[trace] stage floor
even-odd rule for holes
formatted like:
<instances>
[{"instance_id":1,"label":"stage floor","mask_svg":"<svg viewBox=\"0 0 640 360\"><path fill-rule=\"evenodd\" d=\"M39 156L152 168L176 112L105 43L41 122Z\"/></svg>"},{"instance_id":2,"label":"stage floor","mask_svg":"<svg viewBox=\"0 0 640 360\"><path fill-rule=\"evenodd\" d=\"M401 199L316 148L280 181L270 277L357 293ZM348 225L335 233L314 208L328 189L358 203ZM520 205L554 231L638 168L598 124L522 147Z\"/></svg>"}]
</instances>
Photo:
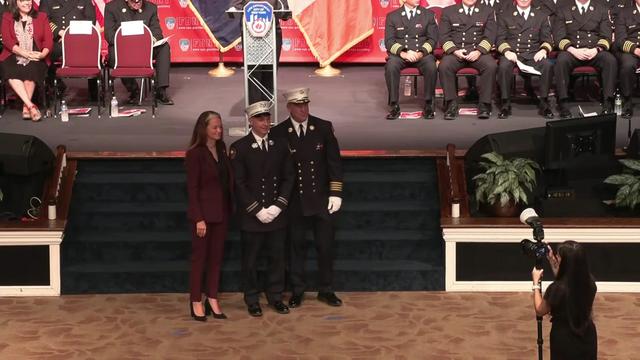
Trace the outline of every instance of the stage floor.
<instances>
[{"instance_id":1,"label":"stage floor","mask_svg":"<svg viewBox=\"0 0 640 360\"><path fill-rule=\"evenodd\" d=\"M221 304L229 320L210 319L205 323L195 322L188 316L188 294L88 295L42 298L0 298L0 359L193 359L198 358L221 359L466 359L533 359L537 357L535 316L532 307L532 293L454 293L432 292L386 292L382 293L343 293L344 307L332 309L309 296L301 308L295 309L288 315L280 315L263 305L264 317L252 319L247 313L240 293L221 293ZM640 347L637 337L640 326L640 294L598 294L594 306L594 315L599 337L599 359L637 359ZM549 359L549 333L551 325L546 316L543 325L545 359Z\"/></svg>"},{"instance_id":2,"label":"stage floor","mask_svg":"<svg viewBox=\"0 0 640 360\"><path fill-rule=\"evenodd\" d=\"M385 120L387 95L382 65L341 66L342 76L334 78L324 78L313 75L314 67L289 65L281 67L279 78L280 95L287 88L306 86L311 88L311 113L319 117L333 121L342 149L443 149L447 143L454 143L460 148L467 148L481 136L486 134L525 128L544 126L546 121L537 115L535 105L523 99L514 104L514 116L506 120L497 119L497 107L490 120L480 120L473 116L460 116L454 121L443 121L441 108L437 109L436 120ZM244 125L243 109L242 68L229 78L211 78L206 74L210 67L181 66L172 69L170 93L176 102L176 106L160 106L156 118L152 118L148 106L148 113L138 117L109 118L106 110L99 119L95 108L90 117L72 117L68 123L62 123L59 118L49 118L37 123L22 120L18 108L8 109L0 120L3 132L35 135L53 147L64 143L69 151L167 151L184 150L188 143L196 116L204 110L214 110L221 113L227 129ZM73 80L68 82L67 99L72 107L81 106L87 97L86 82ZM417 97L401 97L402 111L420 111L423 103L422 90ZM619 147L626 146L628 120L618 119L617 143ZM598 102L580 102L585 111L598 111ZM280 101L278 120L287 117L285 103ZM116 91L121 102L128 96L119 82ZM226 134L226 143L236 140ZM632 128L640 125L634 117Z\"/></svg>"}]
</instances>

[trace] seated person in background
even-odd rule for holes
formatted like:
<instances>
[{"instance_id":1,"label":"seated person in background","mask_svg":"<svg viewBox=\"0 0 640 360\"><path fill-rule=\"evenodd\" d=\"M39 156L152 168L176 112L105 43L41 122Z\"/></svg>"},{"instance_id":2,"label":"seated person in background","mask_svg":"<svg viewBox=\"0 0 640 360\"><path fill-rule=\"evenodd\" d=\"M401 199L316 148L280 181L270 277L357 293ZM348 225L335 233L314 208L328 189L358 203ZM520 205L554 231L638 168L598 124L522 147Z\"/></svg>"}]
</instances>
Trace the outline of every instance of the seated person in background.
<instances>
[{"instance_id":1,"label":"seated person in background","mask_svg":"<svg viewBox=\"0 0 640 360\"><path fill-rule=\"evenodd\" d=\"M615 41L617 45L617 50L616 54L619 61L619 68L620 88L623 98L623 103L622 116L626 118L631 118L633 114L633 108L632 95L634 83L637 76L636 70L640 64L640 0L635 0L631 3L618 8L615 26Z\"/></svg>"},{"instance_id":2,"label":"seated person in background","mask_svg":"<svg viewBox=\"0 0 640 360\"><path fill-rule=\"evenodd\" d=\"M481 86L479 100L478 119L489 119L491 112L491 103L497 66L494 58L490 53L492 47L495 42L496 32L495 14L492 8L479 4L474 0L462 0L462 3L449 6L443 10L440 22L440 41L445 54L442 59L438 68L440 80L443 88L446 112L444 116L445 120L454 120L458 113L456 81L457 71L465 67L471 67L479 71L479 82Z\"/></svg>"},{"instance_id":3,"label":"seated person in background","mask_svg":"<svg viewBox=\"0 0 640 360\"><path fill-rule=\"evenodd\" d=\"M50 58L52 63L62 60L62 36L69 25L71 21L78 20L90 21L95 24L96 18L96 14L95 9L91 0L42 0L39 7L39 11L46 13L49 18L49 25L52 31L54 43ZM92 100L97 98L97 81L94 79L89 79L89 85L90 93ZM52 64L49 68L49 80L53 82L55 75L56 67ZM62 81L58 79L59 92L63 93L66 87Z\"/></svg>"},{"instance_id":4,"label":"seated person in background","mask_svg":"<svg viewBox=\"0 0 640 360\"><path fill-rule=\"evenodd\" d=\"M424 119L434 119L433 102L437 77L437 69L433 53L438 37L438 29L433 12L419 6L420 0L407 0L403 6L387 14L385 30L385 45L389 55L385 67L385 76L391 110L387 116L388 120L396 119L400 116L399 95L400 71L407 67L417 67L424 78L424 86L425 102L423 114Z\"/></svg>"},{"instance_id":5,"label":"seated person in background","mask_svg":"<svg viewBox=\"0 0 640 360\"><path fill-rule=\"evenodd\" d=\"M561 118L570 118L572 114L568 106L570 76L574 68L580 66L592 66L598 69L602 80L601 86L604 99L602 106L602 114L613 112L613 99L617 77L617 63L616 59L609 50L612 37L612 27L607 6L598 1L585 0L565 1L558 11L553 31L554 37L560 50L554 69L559 110Z\"/></svg>"},{"instance_id":6,"label":"seated person in background","mask_svg":"<svg viewBox=\"0 0 640 360\"><path fill-rule=\"evenodd\" d=\"M40 120L42 116L37 106L31 101L36 85L44 83L49 60L48 56L53 45L52 33L49 27L47 15L34 10L32 0L10 0L10 10L2 15L2 35L3 49L0 54L0 58L3 76L23 102L23 119L36 121Z\"/></svg>"},{"instance_id":7,"label":"seated person in background","mask_svg":"<svg viewBox=\"0 0 640 360\"><path fill-rule=\"evenodd\" d=\"M141 20L151 31L154 41L162 40L163 36L158 17L157 6L152 2L145 0L114 0L106 4L104 18L104 34L106 39L109 44L109 65L114 67L115 61L114 41L116 32L120 26L122 22ZM156 81L157 90L155 95L157 100L161 103L167 105L174 105L173 101L168 95L166 90L169 85L170 53L170 48L168 42L164 44L153 48L153 57L155 61ZM127 79L123 78L122 82L130 93L128 104L137 104L139 95L139 87L135 79Z\"/></svg>"},{"instance_id":8,"label":"seated person in background","mask_svg":"<svg viewBox=\"0 0 640 360\"><path fill-rule=\"evenodd\" d=\"M501 107L498 118L504 119L511 115L511 106L510 102L513 79L513 71L517 61L533 67L542 73L540 84L540 107L539 114L548 119L552 119L553 115L548 100L548 95L552 80L552 63L546 58L553 48L551 30L547 14L543 11L534 10L531 6L531 0L516 0L516 5L505 6L503 11L497 16L498 32L496 44L499 53L501 53L497 77L500 88L501 98Z\"/></svg>"}]
</instances>

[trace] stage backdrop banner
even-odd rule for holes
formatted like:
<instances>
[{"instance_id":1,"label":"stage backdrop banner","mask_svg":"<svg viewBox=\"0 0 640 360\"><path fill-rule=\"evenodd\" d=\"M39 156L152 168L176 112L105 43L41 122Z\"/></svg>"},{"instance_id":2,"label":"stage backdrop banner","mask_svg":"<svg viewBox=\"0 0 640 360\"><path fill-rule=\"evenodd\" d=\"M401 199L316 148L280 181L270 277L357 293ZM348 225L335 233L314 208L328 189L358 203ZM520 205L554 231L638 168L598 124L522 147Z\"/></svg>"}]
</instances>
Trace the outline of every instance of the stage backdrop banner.
<instances>
[{"instance_id":1,"label":"stage backdrop banner","mask_svg":"<svg viewBox=\"0 0 640 360\"><path fill-rule=\"evenodd\" d=\"M226 50L224 57L225 62L242 62L242 44L234 38L234 32L240 33L240 23L232 23L239 20L228 20L224 11L230 7L224 5L227 0L150 0L158 6L159 19L165 36L173 35L170 39L172 62L204 62L213 63L218 61L219 56L218 43ZM337 63L384 63L386 56L386 50L384 46L384 31L386 14L401 6L401 0L289 0L292 9L304 8L304 4L325 3L324 11L337 16L329 26L338 28L345 19L354 19L344 10L352 8L347 3L360 4L364 1L371 2L371 23L366 25L360 23L356 24L373 30L372 34L357 42L332 62ZM281 63L314 63L318 62L294 19L280 22L283 30L283 39ZM422 0L422 5L430 8L439 15L441 8L459 1L451 0ZM98 23L102 26L105 0L93 0L96 6ZM357 40L358 30L346 34ZM203 22L210 23L209 28L202 26ZM359 27L348 28L355 29Z\"/></svg>"}]
</instances>

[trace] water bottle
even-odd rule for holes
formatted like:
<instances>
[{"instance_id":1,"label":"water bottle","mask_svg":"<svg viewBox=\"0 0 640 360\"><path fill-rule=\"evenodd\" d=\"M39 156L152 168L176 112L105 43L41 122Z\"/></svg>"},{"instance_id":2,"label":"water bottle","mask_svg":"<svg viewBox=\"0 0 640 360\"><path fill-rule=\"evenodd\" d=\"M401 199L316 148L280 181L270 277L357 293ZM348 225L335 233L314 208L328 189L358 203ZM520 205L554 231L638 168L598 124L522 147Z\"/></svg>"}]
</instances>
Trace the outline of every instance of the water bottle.
<instances>
[{"instance_id":1,"label":"water bottle","mask_svg":"<svg viewBox=\"0 0 640 360\"><path fill-rule=\"evenodd\" d=\"M614 109L615 107L615 112L617 116L621 116L622 114L622 101L620 93L617 93L616 97L615 98Z\"/></svg>"},{"instance_id":2,"label":"water bottle","mask_svg":"<svg viewBox=\"0 0 640 360\"><path fill-rule=\"evenodd\" d=\"M405 77L404 92L404 96L411 96L412 88L412 86L411 77L407 76Z\"/></svg>"},{"instance_id":3,"label":"water bottle","mask_svg":"<svg viewBox=\"0 0 640 360\"><path fill-rule=\"evenodd\" d=\"M69 111L66 103L65 100L62 100L61 103L61 121L64 122L68 122L69 120Z\"/></svg>"},{"instance_id":4,"label":"water bottle","mask_svg":"<svg viewBox=\"0 0 640 360\"><path fill-rule=\"evenodd\" d=\"M118 101L116 97L114 95L113 98L111 100L111 116L114 117L118 117L119 115L118 105Z\"/></svg>"}]
</instances>

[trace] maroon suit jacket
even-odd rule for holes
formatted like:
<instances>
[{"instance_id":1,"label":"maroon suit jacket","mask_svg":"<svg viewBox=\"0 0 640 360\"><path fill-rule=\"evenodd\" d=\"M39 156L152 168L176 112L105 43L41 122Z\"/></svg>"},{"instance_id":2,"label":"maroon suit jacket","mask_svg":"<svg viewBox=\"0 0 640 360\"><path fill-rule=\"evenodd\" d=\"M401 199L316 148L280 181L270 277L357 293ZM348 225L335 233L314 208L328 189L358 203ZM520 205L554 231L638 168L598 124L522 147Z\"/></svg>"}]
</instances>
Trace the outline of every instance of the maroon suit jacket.
<instances>
[{"instance_id":1,"label":"maroon suit jacket","mask_svg":"<svg viewBox=\"0 0 640 360\"><path fill-rule=\"evenodd\" d=\"M212 223L220 223L224 220L223 214L227 212L227 220L233 205L233 172L230 167L230 162L226 151L223 144L223 156L228 167L229 181L229 202L224 205L223 185L219 176L218 166L213 156L206 146L199 146L187 151L185 158L187 177L188 205L188 218L194 222L198 222L202 220Z\"/></svg>"},{"instance_id":2,"label":"maroon suit jacket","mask_svg":"<svg viewBox=\"0 0 640 360\"><path fill-rule=\"evenodd\" d=\"M38 12L37 17L33 19L34 33L34 40L39 50L41 51L46 48L51 52L53 45L53 36L49 24L48 18L46 14L42 12ZM2 37L3 49L0 55L0 61L3 61L13 54L11 50L18 42L14 29L14 21L11 12L7 11L2 16ZM49 56L48 55L45 59L48 65L50 63Z\"/></svg>"}]
</instances>

